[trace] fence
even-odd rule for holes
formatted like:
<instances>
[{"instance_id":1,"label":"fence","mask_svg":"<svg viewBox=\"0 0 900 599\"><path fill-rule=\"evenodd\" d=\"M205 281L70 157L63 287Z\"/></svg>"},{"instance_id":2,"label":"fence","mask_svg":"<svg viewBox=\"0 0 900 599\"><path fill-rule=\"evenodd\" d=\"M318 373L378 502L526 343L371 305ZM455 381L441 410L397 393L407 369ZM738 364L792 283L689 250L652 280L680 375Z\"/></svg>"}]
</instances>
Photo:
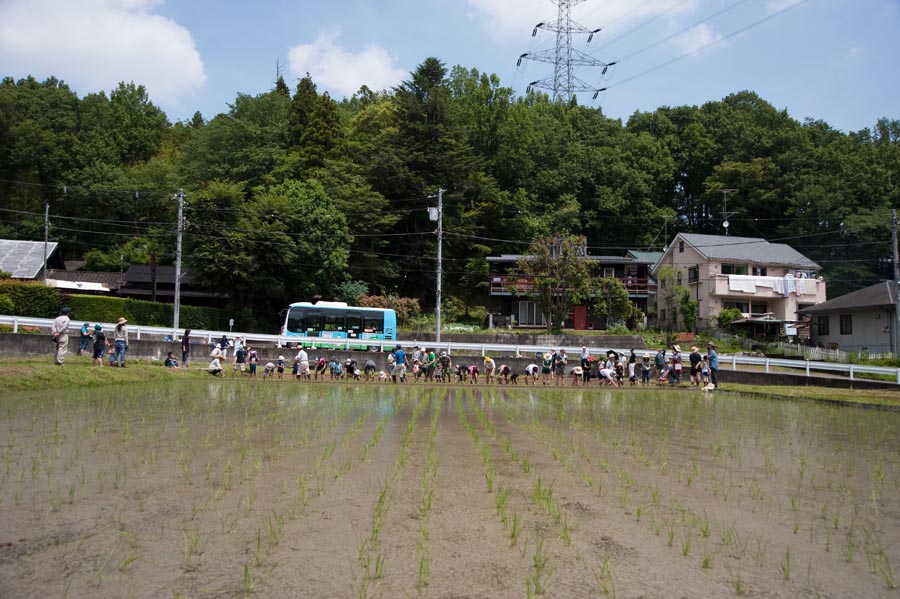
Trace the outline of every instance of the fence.
<instances>
[{"instance_id":1,"label":"fence","mask_svg":"<svg viewBox=\"0 0 900 599\"><path fill-rule=\"evenodd\" d=\"M900 386L900 368L886 367L812 360L782 359L732 355L719 355L720 370L729 367L733 370L738 370L738 366L762 367L767 374L773 367L804 371L807 377L816 371L847 375L852 382L859 373L888 376ZM278 347L286 347L290 344L302 343L318 349L343 349L349 351L362 341L357 339L328 339L316 337L303 337L236 332L192 330L192 338L212 343L220 339L223 335L230 338L241 337L248 343L268 343ZM456 354L484 355L534 356L535 360L544 353L552 349L563 349L572 356L578 357L581 347L553 348L543 345L498 344L494 343L428 342L420 344L436 350ZM129 325L129 334L140 340L142 336L178 339L184 333L183 329ZM49 330L53 323L53 319L46 319L0 315L0 324L12 325L14 334L18 332L19 327L30 326ZM414 339L390 341L364 340L366 344L375 351L384 351L399 343L407 347L419 343ZM628 353L626 348L590 347L590 352L595 355L611 350L621 353ZM80 328L78 322L72 321L71 330L77 332ZM115 324L103 324L105 330L114 330Z\"/></svg>"}]
</instances>

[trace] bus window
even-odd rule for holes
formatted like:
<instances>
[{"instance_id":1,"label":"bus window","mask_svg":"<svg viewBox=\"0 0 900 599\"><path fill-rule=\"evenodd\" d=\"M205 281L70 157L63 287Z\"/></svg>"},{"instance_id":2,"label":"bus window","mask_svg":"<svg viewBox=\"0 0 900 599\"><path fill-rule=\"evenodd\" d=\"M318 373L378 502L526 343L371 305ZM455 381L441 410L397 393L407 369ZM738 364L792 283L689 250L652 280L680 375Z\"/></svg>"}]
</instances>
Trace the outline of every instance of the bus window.
<instances>
[{"instance_id":1,"label":"bus window","mask_svg":"<svg viewBox=\"0 0 900 599\"><path fill-rule=\"evenodd\" d=\"M344 315L325 314L323 321L323 326L322 330L326 332L343 331L344 329Z\"/></svg>"},{"instance_id":2,"label":"bus window","mask_svg":"<svg viewBox=\"0 0 900 599\"><path fill-rule=\"evenodd\" d=\"M383 316L378 315L364 317L363 330L367 333L374 333L379 334L383 333Z\"/></svg>"},{"instance_id":3,"label":"bus window","mask_svg":"<svg viewBox=\"0 0 900 599\"><path fill-rule=\"evenodd\" d=\"M347 315L346 320L346 326L349 339L350 338L359 338L362 322L362 318L358 315Z\"/></svg>"},{"instance_id":4,"label":"bus window","mask_svg":"<svg viewBox=\"0 0 900 599\"><path fill-rule=\"evenodd\" d=\"M306 314L304 310L295 308L290 310L287 321L286 332L290 333L305 334L306 330Z\"/></svg>"},{"instance_id":5,"label":"bus window","mask_svg":"<svg viewBox=\"0 0 900 599\"><path fill-rule=\"evenodd\" d=\"M319 336L319 334L322 329L322 318L320 314L307 314L306 321L306 336Z\"/></svg>"}]
</instances>

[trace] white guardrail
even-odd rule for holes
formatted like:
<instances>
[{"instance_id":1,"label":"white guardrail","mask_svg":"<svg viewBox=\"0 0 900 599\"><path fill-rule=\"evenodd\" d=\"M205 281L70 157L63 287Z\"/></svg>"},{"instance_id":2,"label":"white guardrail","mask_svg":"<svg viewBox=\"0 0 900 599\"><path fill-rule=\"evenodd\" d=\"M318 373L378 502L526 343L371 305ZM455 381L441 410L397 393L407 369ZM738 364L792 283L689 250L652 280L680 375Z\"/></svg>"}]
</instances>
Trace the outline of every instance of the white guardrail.
<instances>
[{"instance_id":1,"label":"white guardrail","mask_svg":"<svg viewBox=\"0 0 900 599\"><path fill-rule=\"evenodd\" d=\"M393 348L398 342L405 347L420 345L449 353L466 351L482 355L509 355L519 357L538 356L551 349L564 349L572 356L580 355L581 347L552 348L547 345L533 345L420 341L413 339L383 340L349 339L335 339L236 332L215 331L192 329L191 338L212 343L221 339L223 335L230 339L241 337L249 343L269 343L277 347L285 347L291 344L303 343L321 349L350 349L355 346L364 345L382 351ZM763 367L767 374L771 368L778 367L804 371L807 377L814 371L826 371L847 375L852 382L859 373L889 375L900 386L900 368L793 359L777 359L731 355L719 355L720 370L730 366L731 370L738 370L738 366ZM179 340L184 332L183 328L154 327L129 324L129 332L133 339L140 340L142 335ZM0 315L0 324L11 325L15 334L20 327L37 327L48 330L52 327L53 319ZM590 347L591 353L602 354L611 349L621 354L629 349L602 347ZM69 330L79 332L82 321L73 319ZM106 331L114 330L115 324L100 323ZM637 350L640 354L648 350Z\"/></svg>"}]
</instances>

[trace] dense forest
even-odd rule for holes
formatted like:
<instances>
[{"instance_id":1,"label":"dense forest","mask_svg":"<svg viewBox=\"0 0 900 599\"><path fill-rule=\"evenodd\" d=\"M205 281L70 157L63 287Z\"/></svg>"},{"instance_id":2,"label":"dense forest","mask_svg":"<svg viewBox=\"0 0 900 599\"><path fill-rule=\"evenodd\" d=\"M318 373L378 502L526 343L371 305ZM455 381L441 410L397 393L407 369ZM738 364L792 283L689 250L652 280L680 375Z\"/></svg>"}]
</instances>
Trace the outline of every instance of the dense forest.
<instances>
[{"instance_id":1,"label":"dense forest","mask_svg":"<svg viewBox=\"0 0 900 599\"><path fill-rule=\"evenodd\" d=\"M678 231L723 234L723 190L728 188L729 233L786 242L822 265L831 298L891 275L890 210L900 204L900 121L883 119L863 131L843 133L820 121L799 122L748 90L699 106L662 107L652 112L635 112L626 123L605 117L601 109L560 102L534 92L519 97L495 76L428 58L395 89L378 92L363 87L351 98L336 102L307 76L292 90L280 78L266 94L236 96L227 113L172 124L137 83L79 97L60 80L4 79L0 85L0 238L43 239L43 208L49 202L51 234L67 259L88 259L88 268L118 270L122 254L127 263L173 263L177 189L185 190L185 260L199 284L228 292L234 308L277 309L290 300L336 297L339 287L421 298L424 306L433 303L436 246L435 226L427 214L439 188L444 189L444 296L479 304L487 288L486 255L524 252L535 238L554 231L586 236L591 254L623 255L627 249L659 249Z\"/></svg>"}]
</instances>

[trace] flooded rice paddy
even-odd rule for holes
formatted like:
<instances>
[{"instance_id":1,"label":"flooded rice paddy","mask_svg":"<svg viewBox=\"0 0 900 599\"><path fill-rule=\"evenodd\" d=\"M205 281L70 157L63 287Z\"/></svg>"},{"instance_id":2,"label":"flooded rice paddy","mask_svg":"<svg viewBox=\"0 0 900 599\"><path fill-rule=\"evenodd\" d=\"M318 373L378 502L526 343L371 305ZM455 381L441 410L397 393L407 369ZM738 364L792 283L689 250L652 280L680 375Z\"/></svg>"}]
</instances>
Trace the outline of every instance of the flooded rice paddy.
<instances>
[{"instance_id":1,"label":"flooded rice paddy","mask_svg":"<svg viewBox=\"0 0 900 599\"><path fill-rule=\"evenodd\" d=\"M900 413L718 393L513 387L349 385L211 381L143 389L120 387L8 395L0 400L0 597L414 597L896 597L900 562Z\"/></svg>"}]
</instances>

